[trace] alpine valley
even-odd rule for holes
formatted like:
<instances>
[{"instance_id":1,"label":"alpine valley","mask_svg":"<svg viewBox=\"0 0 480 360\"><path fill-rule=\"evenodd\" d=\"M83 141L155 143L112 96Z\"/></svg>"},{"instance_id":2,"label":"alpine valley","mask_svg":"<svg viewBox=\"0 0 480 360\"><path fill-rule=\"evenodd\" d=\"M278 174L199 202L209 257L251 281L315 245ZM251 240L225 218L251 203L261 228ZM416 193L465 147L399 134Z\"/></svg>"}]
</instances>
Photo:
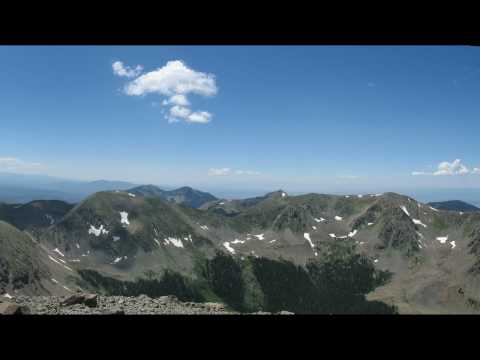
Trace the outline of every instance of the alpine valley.
<instances>
[{"instance_id":1,"label":"alpine valley","mask_svg":"<svg viewBox=\"0 0 480 360\"><path fill-rule=\"evenodd\" d=\"M286 311L296 313L377 313L381 314L480 313L480 212L444 210L397 193L336 195L310 194L291 196L282 189L259 197L244 199L218 199L213 195L186 187L167 191L150 184L128 189L96 192L76 204L55 200L41 200L20 204L0 204L0 297L9 299L46 296L61 297L85 291L111 297L136 297L144 295L155 299L169 295L185 302L222 303L228 311L243 313Z\"/></svg>"}]
</instances>

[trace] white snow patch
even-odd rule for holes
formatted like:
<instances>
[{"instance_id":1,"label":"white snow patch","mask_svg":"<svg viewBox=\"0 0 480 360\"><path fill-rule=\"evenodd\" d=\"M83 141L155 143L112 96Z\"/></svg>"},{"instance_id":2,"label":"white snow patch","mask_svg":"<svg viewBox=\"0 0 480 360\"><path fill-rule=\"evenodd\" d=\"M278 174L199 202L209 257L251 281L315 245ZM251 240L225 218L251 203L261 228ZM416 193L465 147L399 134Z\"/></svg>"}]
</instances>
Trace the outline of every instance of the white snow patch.
<instances>
[{"instance_id":1,"label":"white snow patch","mask_svg":"<svg viewBox=\"0 0 480 360\"><path fill-rule=\"evenodd\" d=\"M65 255L57 248L56 247L53 251L57 253L61 256L64 257Z\"/></svg>"},{"instance_id":2,"label":"white snow patch","mask_svg":"<svg viewBox=\"0 0 480 360\"><path fill-rule=\"evenodd\" d=\"M72 292L72 290L67 287L68 286L62 285L63 288L68 291Z\"/></svg>"},{"instance_id":3,"label":"white snow patch","mask_svg":"<svg viewBox=\"0 0 480 360\"><path fill-rule=\"evenodd\" d=\"M406 215L410 217L410 215L408 211L405 206L400 206L400 207Z\"/></svg>"},{"instance_id":4,"label":"white snow patch","mask_svg":"<svg viewBox=\"0 0 480 360\"><path fill-rule=\"evenodd\" d=\"M448 234L447 236L441 237L437 237L436 240L437 240L441 243L444 244L448 239Z\"/></svg>"},{"instance_id":5,"label":"white snow patch","mask_svg":"<svg viewBox=\"0 0 480 360\"><path fill-rule=\"evenodd\" d=\"M356 235L357 231L357 229L354 230L348 234L348 237L352 237Z\"/></svg>"},{"instance_id":6,"label":"white snow patch","mask_svg":"<svg viewBox=\"0 0 480 360\"><path fill-rule=\"evenodd\" d=\"M327 220L321 217L320 219L314 218L314 222L315 220L318 224L319 223Z\"/></svg>"},{"instance_id":7,"label":"white snow patch","mask_svg":"<svg viewBox=\"0 0 480 360\"><path fill-rule=\"evenodd\" d=\"M80 246L77 242L76 245L77 249L80 249Z\"/></svg>"},{"instance_id":8,"label":"white snow patch","mask_svg":"<svg viewBox=\"0 0 480 360\"><path fill-rule=\"evenodd\" d=\"M426 228L427 228L427 225L421 222L421 220L417 219L413 219L411 220L415 223L414 224L420 225Z\"/></svg>"},{"instance_id":9,"label":"white snow patch","mask_svg":"<svg viewBox=\"0 0 480 360\"><path fill-rule=\"evenodd\" d=\"M337 221L342 221L343 219L343 218L339 216L335 216L334 220L335 219Z\"/></svg>"},{"instance_id":10,"label":"white snow patch","mask_svg":"<svg viewBox=\"0 0 480 360\"><path fill-rule=\"evenodd\" d=\"M376 263L380 260L376 259L375 258L374 263Z\"/></svg>"},{"instance_id":11,"label":"white snow patch","mask_svg":"<svg viewBox=\"0 0 480 360\"><path fill-rule=\"evenodd\" d=\"M274 239L270 241L269 242L269 243L273 243L277 241L278 240Z\"/></svg>"},{"instance_id":12,"label":"white snow patch","mask_svg":"<svg viewBox=\"0 0 480 360\"><path fill-rule=\"evenodd\" d=\"M282 197L285 197L286 195L286 193L282 192Z\"/></svg>"},{"instance_id":13,"label":"white snow patch","mask_svg":"<svg viewBox=\"0 0 480 360\"><path fill-rule=\"evenodd\" d=\"M314 252L314 255L317 256L318 256L318 252Z\"/></svg>"},{"instance_id":14,"label":"white snow patch","mask_svg":"<svg viewBox=\"0 0 480 360\"><path fill-rule=\"evenodd\" d=\"M72 262L76 262L77 263L81 261L80 259L73 259L69 261Z\"/></svg>"},{"instance_id":15,"label":"white snow patch","mask_svg":"<svg viewBox=\"0 0 480 360\"><path fill-rule=\"evenodd\" d=\"M452 247L453 250L456 246L456 242L455 241L451 241L450 243Z\"/></svg>"},{"instance_id":16,"label":"white snow patch","mask_svg":"<svg viewBox=\"0 0 480 360\"><path fill-rule=\"evenodd\" d=\"M121 219L121 223L127 225L129 225L130 224L128 218L128 214L129 216L128 212L120 212Z\"/></svg>"},{"instance_id":17,"label":"white snow patch","mask_svg":"<svg viewBox=\"0 0 480 360\"><path fill-rule=\"evenodd\" d=\"M416 232L419 237L423 239L424 238L423 234L417 231L418 232Z\"/></svg>"},{"instance_id":18,"label":"white snow patch","mask_svg":"<svg viewBox=\"0 0 480 360\"><path fill-rule=\"evenodd\" d=\"M335 238L337 236L333 233L331 233L328 235L332 238Z\"/></svg>"},{"instance_id":19,"label":"white snow patch","mask_svg":"<svg viewBox=\"0 0 480 360\"><path fill-rule=\"evenodd\" d=\"M256 235L252 235L258 238L258 240L264 240L264 234L260 234Z\"/></svg>"},{"instance_id":20,"label":"white snow patch","mask_svg":"<svg viewBox=\"0 0 480 360\"><path fill-rule=\"evenodd\" d=\"M122 259L122 257L118 257L114 259L113 262L115 264L121 261Z\"/></svg>"},{"instance_id":21,"label":"white snow patch","mask_svg":"<svg viewBox=\"0 0 480 360\"><path fill-rule=\"evenodd\" d=\"M184 248L184 247L183 243L181 239L178 239L170 237L169 238L164 240L168 243L169 243L173 244L175 247Z\"/></svg>"},{"instance_id":22,"label":"white snow patch","mask_svg":"<svg viewBox=\"0 0 480 360\"><path fill-rule=\"evenodd\" d=\"M90 230L89 228L88 234L93 234L98 237L99 236L102 234L107 234L110 232L106 230L102 224L98 229L96 228L92 225L90 225Z\"/></svg>"},{"instance_id":23,"label":"white snow patch","mask_svg":"<svg viewBox=\"0 0 480 360\"><path fill-rule=\"evenodd\" d=\"M49 255L48 254L49 259L61 266L62 266L68 270L73 272L73 270L69 267L63 264L58 260L60 259L56 259Z\"/></svg>"},{"instance_id":24,"label":"white snow patch","mask_svg":"<svg viewBox=\"0 0 480 360\"><path fill-rule=\"evenodd\" d=\"M345 198L349 198L350 196L349 195L345 195Z\"/></svg>"},{"instance_id":25,"label":"white snow patch","mask_svg":"<svg viewBox=\"0 0 480 360\"><path fill-rule=\"evenodd\" d=\"M154 240L157 244L160 248L161 246L161 245L158 239L154 238Z\"/></svg>"},{"instance_id":26,"label":"white snow patch","mask_svg":"<svg viewBox=\"0 0 480 360\"><path fill-rule=\"evenodd\" d=\"M200 228L206 231L209 230L208 227L209 226L203 225L201 226L200 227Z\"/></svg>"},{"instance_id":27,"label":"white snow patch","mask_svg":"<svg viewBox=\"0 0 480 360\"><path fill-rule=\"evenodd\" d=\"M220 202L219 205L224 205L225 203L224 202Z\"/></svg>"},{"instance_id":28,"label":"white snow patch","mask_svg":"<svg viewBox=\"0 0 480 360\"><path fill-rule=\"evenodd\" d=\"M375 224L373 222L369 222L368 224L367 222L367 226L370 226Z\"/></svg>"},{"instance_id":29,"label":"white snow patch","mask_svg":"<svg viewBox=\"0 0 480 360\"><path fill-rule=\"evenodd\" d=\"M182 238L186 241L190 241L192 244L193 242L191 235L189 233L188 237L186 237Z\"/></svg>"},{"instance_id":30,"label":"white snow patch","mask_svg":"<svg viewBox=\"0 0 480 360\"><path fill-rule=\"evenodd\" d=\"M310 237L310 234L308 233L304 233L304 237L309 243L312 249L314 249L314 245Z\"/></svg>"},{"instance_id":31,"label":"white snow patch","mask_svg":"<svg viewBox=\"0 0 480 360\"><path fill-rule=\"evenodd\" d=\"M315 230L318 228L316 226L312 226L312 229Z\"/></svg>"},{"instance_id":32,"label":"white snow patch","mask_svg":"<svg viewBox=\"0 0 480 360\"><path fill-rule=\"evenodd\" d=\"M430 206L430 209L437 212L440 210L434 208Z\"/></svg>"},{"instance_id":33,"label":"white snow patch","mask_svg":"<svg viewBox=\"0 0 480 360\"><path fill-rule=\"evenodd\" d=\"M56 280L57 279L52 278L51 277L51 281L55 283L56 284L60 283Z\"/></svg>"},{"instance_id":34,"label":"white snow patch","mask_svg":"<svg viewBox=\"0 0 480 360\"><path fill-rule=\"evenodd\" d=\"M136 195L131 193L128 193L128 197L129 196L133 198L137 196Z\"/></svg>"},{"instance_id":35,"label":"white snow patch","mask_svg":"<svg viewBox=\"0 0 480 360\"><path fill-rule=\"evenodd\" d=\"M224 242L223 245L230 253L235 254L235 249L234 249L231 247L229 242Z\"/></svg>"},{"instance_id":36,"label":"white snow patch","mask_svg":"<svg viewBox=\"0 0 480 360\"><path fill-rule=\"evenodd\" d=\"M365 243L363 242L359 242L359 245L363 245Z\"/></svg>"},{"instance_id":37,"label":"white snow patch","mask_svg":"<svg viewBox=\"0 0 480 360\"><path fill-rule=\"evenodd\" d=\"M243 240L243 241L238 239L236 239L230 243L233 244L243 244L247 241Z\"/></svg>"},{"instance_id":38,"label":"white snow patch","mask_svg":"<svg viewBox=\"0 0 480 360\"><path fill-rule=\"evenodd\" d=\"M8 293L6 293L2 296L9 299L10 299L14 298Z\"/></svg>"},{"instance_id":39,"label":"white snow patch","mask_svg":"<svg viewBox=\"0 0 480 360\"><path fill-rule=\"evenodd\" d=\"M343 235L345 236L339 236L336 238L343 239L347 238L347 235Z\"/></svg>"},{"instance_id":40,"label":"white snow patch","mask_svg":"<svg viewBox=\"0 0 480 360\"><path fill-rule=\"evenodd\" d=\"M50 221L50 225L53 225L55 222L54 218L50 215L48 214L45 215L47 219L48 220Z\"/></svg>"},{"instance_id":41,"label":"white snow patch","mask_svg":"<svg viewBox=\"0 0 480 360\"><path fill-rule=\"evenodd\" d=\"M113 236L113 242L116 242L120 240L120 237L116 236Z\"/></svg>"}]
</instances>

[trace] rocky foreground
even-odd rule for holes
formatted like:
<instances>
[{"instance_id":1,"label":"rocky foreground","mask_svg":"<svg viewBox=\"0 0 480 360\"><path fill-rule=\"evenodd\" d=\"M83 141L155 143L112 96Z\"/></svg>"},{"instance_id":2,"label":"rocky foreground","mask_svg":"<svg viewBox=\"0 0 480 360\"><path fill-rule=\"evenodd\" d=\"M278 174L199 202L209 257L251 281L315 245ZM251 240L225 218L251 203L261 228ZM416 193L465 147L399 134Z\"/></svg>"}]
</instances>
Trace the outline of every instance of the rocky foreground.
<instances>
[{"instance_id":1,"label":"rocky foreground","mask_svg":"<svg viewBox=\"0 0 480 360\"><path fill-rule=\"evenodd\" d=\"M170 314L229 315L240 314L226 309L224 305L219 303L202 303L184 302L180 301L174 296L164 296L157 298L153 298L143 295L135 297L113 296L101 296L94 294L73 294L73 295L61 297L49 296L40 296L36 297L18 296L11 298L0 297L0 315L40 314L45 315L115 315ZM253 314L271 314L264 312L259 312ZM281 312L278 314L293 314L288 312Z\"/></svg>"}]
</instances>

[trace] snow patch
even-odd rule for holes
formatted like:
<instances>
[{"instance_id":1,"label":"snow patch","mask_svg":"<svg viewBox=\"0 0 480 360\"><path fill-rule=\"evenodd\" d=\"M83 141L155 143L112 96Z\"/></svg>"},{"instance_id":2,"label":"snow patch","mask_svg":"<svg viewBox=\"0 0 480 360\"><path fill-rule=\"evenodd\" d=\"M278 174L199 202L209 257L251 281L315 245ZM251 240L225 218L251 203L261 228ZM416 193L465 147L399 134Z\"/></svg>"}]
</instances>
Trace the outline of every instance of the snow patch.
<instances>
[{"instance_id":1,"label":"snow patch","mask_svg":"<svg viewBox=\"0 0 480 360\"><path fill-rule=\"evenodd\" d=\"M121 219L121 223L126 225L128 226L130 224L128 218L128 214L129 216L128 212L120 212Z\"/></svg>"},{"instance_id":2,"label":"snow patch","mask_svg":"<svg viewBox=\"0 0 480 360\"><path fill-rule=\"evenodd\" d=\"M137 196L136 195L131 193L128 193L128 197L129 196L133 198Z\"/></svg>"},{"instance_id":3,"label":"snow patch","mask_svg":"<svg viewBox=\"0 0 480 360\"><path fill-rule=\"evenodd\" d=\"M58 260L60 259L56 259L49 255L48 254L49 259L59 265L67 269L68 270L73 272L73 270L69 267L63 264Z\"/></svg>"},{"instance_id":4,"label":"snow patch","mask_svg":"<svg viewBox=\"0 0 480 360\"><path fill-rule=\"evenodd\" d=\"M200 226L201 229L206 231L209 230L208 227L209 226L203 225Z\"/></svg>"},{"instance_id":5,"label":"snow patch","mask_svg":"<svg viewBox=\"0 0 480 360\"><path fill-rule=\"evenodd\" d=\"M52 278L51 277L51 281L55 283L56 284L60 283L56 280L57 279Z\"/></svg>"},{"instance_id":6,"label":"snow patch","mask_svg":"<svg viewBox=\"0 0 480 360\"><path fill-rule=\"evenodd\" d=\"M102 224L98 229L96 228L92 225L90 225L90 229L88 230L88 234L93 234L97 237L101 235L102 234L107 234L110 232L106 230Z\"/></svg>"},{"instance_id":7,"label":"snow patch","mask_svg":"<svg viewBox=\"0 0 480 360\"><path fill-rule=\"evenodd\" d=\"M455 241L451 241L450 243L453 250L456 246L456 242Z\"/></svg>"},{"instance_id":8,"label":"snow patch","mask_svg":"<svg viewBox=\"0 0 480 360\"><path fill-rule=\"evenodd\" d=\"M157 244L160 248L161 246L161 245L158 239L154 238L154 240Z\"/></svg>"},{"instance_id":9,"label":"snow patch","mask_svg":"<svg viewBox=\"0 0 480 360\"><path fill-rule=\"evenodd\" d=\"M414 224L423 226L423 227L427 228L427 225L421 222L421 220L417 219L413 219L411 220L415 223Z\"/></svg>"},{"instance_id":10,"label":"snow patch","mask_svg":"<svg viewBox=\"0 0 480 360\"><path fill-rule=\"evenodd\" d=\"M335 216L334 219L337 221L342 221L343 219L343 218L339 216Z\"/></svg>"},{"instance_id":11,"label":"snow patch","mask_svg":"<svg viewBox=\"0 0 480 360\"><path fill-rule=\"evenodd\" d=\"M80 249L80 246L77 242L76 245L77 249Z\"/></svg>"},{"instance_id":12,"label":"snow patch","mask_svg":"<svg viewBox=\"0 0 480 360\"><path fill-rule=\"evenodd\" d=\"M314 245L310 237L310 234L308 233L304 233L304 237L309 243L312 249L314 249Z\"/></svg>"},{"instance_id":13,"label":"snow patch","mask_svg":"<svg viewBox=\"0 0 480 360\"><path fill-rule=\"evenodd\" d=\"M10 299L14 298L8 293L6 293L2 296L9 299Z\"/></svg>"},{"instance_id":14,"label":"snow patch","mask_svg":"<svg viewBox=\"0 0 480 360\"><path fill-rule=\"evenodd\" d=\"M286 195L286 193L282 192L282 197L285 197Z\"/></svg>"},{"instance_id":15,"label":"snow patch","mask_svg":"<svg viewBox=\"0 0 480 360\"><path fill-rule=\"evenodd\" d=\"M328 235L332 238L335 238L337 236L333 233L331 233Z\"/></svg>"},{"instance_id":16,"label":"snow patch","mask_svg":"<svg viewBox=\"0 0 480 360\"><path fill-rule=\"evenodd\" d=\"M376 259L375 258L374 263L376 263L380 260Z\"/></svg>"},{"instance_id":17,"label":"snow patch","mask_svg":"<svg viewBox=\"0 0 480 360\"><path fill-rule=\"evenodd\" d=\"M120 240L120 237L116 236L113 236L113 242L116 242Z\"/></svg>"},{"instance_id":18,"label":"snow patch","mask_svg":"<svg viewBox=\"0 0 480 360\"><path fill-rule=\"evenodd\" d=\"M325 219L321 217L320 219L314 218L314 222L315 221L318 223L325 221L327 221Z\"/></svg>"},{"instance_id":19,"label":"snow patch","mask_svg":"<svg viewBox=\"0 0 480 360\"><path fill-rule=\"evenodd\" d=\"M53 251L59 254L60 256L65 257L65 255L57 248L56 247Z\"/></svg>"},{"instance_id":20,"label":"snow patch","mask_svg":"<svg viewBox=\"0 0 480 360\"><path fill-rule=\"evenodd\" d=\"M441 237L436 237L436 241L437 239L440 243L444 244L448 239L448 234L447 236Z\"/></svg>"},{"instance_id":21,"label":"snow patch","mask_svg":"<svg viewBox=\"0 0 480 360\"><path fill-rule=\"evenodd\" d=\"M367 226L370 226L375 224L373 222L369 222L368 224L367 222Z\"/></svg>"},{"instance_id":22,"label":"snow patch","mask_svg":"<svg viewBox=\"0 0 480 360\"><path fill-rule=\"evenodd\" d=\"M360 194L356 196L359 198L362 198L364 196Z\"/></svg>"},{"instance_id":23,"label":"snow patch","mask_svg":"<svg viewBox=\"0 0 480 360\"><path fill-rule=\"evenodd\" d=\"M243 244L247 241L243 240L243 241L238 239L236 239L230 243L233 244Z\"/></svg>"},{"instance_id":24,"label":"snow patch","mask_svg":"<svg viewBox=\"0 0 480 360\"><path fill-rule=\"evenodd\" d=\"M115 264L121 261L122 259L122 257L118 257L114 259L113 262Z\"/></svg>"},{"instance_id":25,"label":"snow patch","mask_svg":"<svg viewBox=\"0 0 480 360\"><path fill-rule=\"evenodd\" d=\"M356 235L357 231L356 229L354 230L348 234L348 237L352 237Z\"/></svg>"},{"instance_id":26,"label":"snow patch","mask_svg":"<svg viewBox=\"0 0 480 360\"><path fill-rule=\"evenodd\" d=\"M264 240L264 234L261 234L257 235L252 235L258 238L258 240Z\"/></svg>"},{"instance_id":27,"label":"snow patch","mask_svg":"<svg viewBox=\"0 0 480 360\"><path fill-rule=\"evenodd\" d=\"M170 243L176 247L183 248L185 248L184 247L183 243L181 239L178 239L170 237L164 239L166 244L170 244Z\"/></svg>"},{"instance_id":28,"label":"snow patch","mask_svg":"<svg viewBox=\"0 0 480 360\"><path fill-rule=\"evenodd\" d=\"M224 242L223 245L230 253L235 254L235 249L234 249L231 247L229 242Z\"/></svg>"},{"instance_id":29,"label":"snow patch","mask_svg":"<svg viewBox=\"0 0 480 360\"><path fill-rule=\"evenodd\" d=\"M400 206L400 207L405 214L410 217L410 215L408 211L405 206Z\"/></svg>"},{"instance_id":30,"label":"snow patch","mask_svg":"<svg viewBox=\"0 0 480 360\"><path fill-rule=\"evenodd\" d=\"M270 241L269 242L269 243L273 243L277 241L278 240L274 239Z\"/></svg>"},{"instance_id":31,"label":"snow patch","mask_svg":"<svg viewBox=\"0 0 480 360\"><path fill-rule=\"evenodd\" d=\"M316 226L312 226L313 231L314 230L317 230L317 227Z\"/></svg>"},{"instance_id":32,"label":"snow patch","mask_svg":"<svg viewBox=\"0 0 480 360\"><path fill-rule=\"evenodd\" d=\"M429 208L434 211L437 212L440 210L434 208L430 206Z\"/></svg>"}]
</instances>

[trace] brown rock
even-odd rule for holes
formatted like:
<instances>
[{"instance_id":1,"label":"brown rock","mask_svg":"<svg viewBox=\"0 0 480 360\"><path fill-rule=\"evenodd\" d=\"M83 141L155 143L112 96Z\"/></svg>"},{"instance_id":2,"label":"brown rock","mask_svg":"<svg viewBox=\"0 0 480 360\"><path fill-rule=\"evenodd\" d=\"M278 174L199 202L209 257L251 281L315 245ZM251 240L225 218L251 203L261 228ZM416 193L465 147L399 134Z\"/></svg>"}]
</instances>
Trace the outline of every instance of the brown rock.
<instances>
[{"instance_id":1,"label":"brown rock","mask_svg":"<svg viewBox=\"0 0 480 360\"><path fill-rule=\"evenodd\" d=\"M7 302L2 302L4 303L0 303L0 315L17 315L26 314L28 313L28 309L19 305L13 303Z\"/></svg>"},{"instance_id":2,"label":"brown rock","mask_svg":"<svg viewBox=\"0 0 480 360\"><path fill-rule=\"evenodd\" d=\"M76 293L71 295L64 299L61 303L62 306L69 306L77 304L83 304L89 307L96 307L98 304L98 296L95 294Z\"/></svg>"}]
</instances>

